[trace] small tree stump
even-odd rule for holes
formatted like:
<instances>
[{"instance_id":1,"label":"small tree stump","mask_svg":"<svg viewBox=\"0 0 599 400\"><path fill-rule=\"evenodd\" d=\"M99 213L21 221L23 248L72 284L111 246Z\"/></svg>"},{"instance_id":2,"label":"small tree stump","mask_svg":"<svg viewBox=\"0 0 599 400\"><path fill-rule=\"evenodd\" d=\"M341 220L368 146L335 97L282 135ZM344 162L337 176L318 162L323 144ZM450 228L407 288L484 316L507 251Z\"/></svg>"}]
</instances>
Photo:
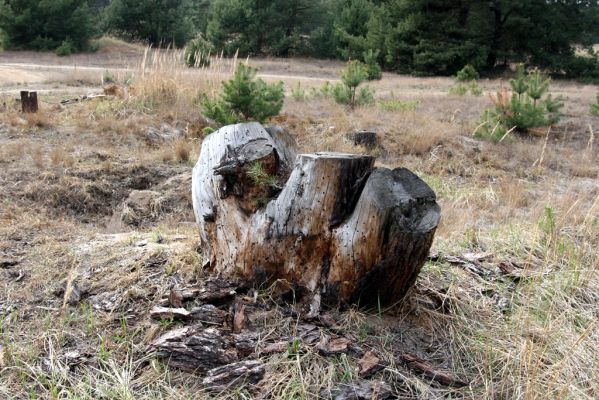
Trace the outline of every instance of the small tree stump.
<instances>
[{"instance_id":1,"label":"small tree stump","mask_svg":"<svg viewBox=\"0 0 599 400\"><path fill-rule=\"evenodd\" d=\"M21 91L20 95L22 110L23 113L36 113L38 110L38 105L37 92Z\"/></svg>"},{"instance_id":2,"label":"small tree stump","mask_svg":"<svg viewBox=\"0 0 599 400\"><path fill-rule=\"evenodd\" d=\"M352 141L355 146L359 146L360 145L371 149L375 147L378 143L377 133L373 131L358 131L348 135L348 138Z\"/></svg>"},{"instance_id":3,"label":"small tree stump","mask_svg":"<svg viewBox=\"0 0 599 400\"><path fill-rule=\"evenodd\" d=\"M289 134L280 128L265 129L257 122L224 127L205 138L198 161L194 169L192 187L194 208L202 239L202 249L212 271L220 275L262 284L279 279L287 280L300 292L308 293L311 300L312 313L316 313L322 302L332 305L354 301L362 305L388 304L400 300L413 284L428 254L440 216L440 210L434 193L423 181L406 169L373 168L375 160L372 156L335 153L296 154L295 142ZM264 174L276 179L269 191L259 187L265 185L253 179L256 162L260 163ZM266 196L260 206L256 206L256 196Z\"/></svg>"}]
</instances>

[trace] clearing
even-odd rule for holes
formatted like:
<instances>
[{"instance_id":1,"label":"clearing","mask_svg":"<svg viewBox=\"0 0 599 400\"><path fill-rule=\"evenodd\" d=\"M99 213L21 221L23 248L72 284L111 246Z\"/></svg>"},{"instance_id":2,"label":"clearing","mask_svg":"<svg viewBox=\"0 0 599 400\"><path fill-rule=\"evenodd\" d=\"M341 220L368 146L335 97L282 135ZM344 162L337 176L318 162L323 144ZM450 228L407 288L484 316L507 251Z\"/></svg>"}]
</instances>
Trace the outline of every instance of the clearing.
<instances>
[{"instance_id":1,"label":"clearing","mask_svg":"<svg viewBox=\"0 0 599 400\"><path fill-rule=\"evenodd\" d=\"M279 286L241 290L235 300L246 305L247 329L253 333L247 353L266 370L262 381L249 380L232 390L207 391L202 374L171 368L157 354L156 340L170 330L190 325L174 317L152 318L150 311L177 292L183 293L183 307L211 320L203 325L227 326L233 302L201 298L196 291L205 278L191 203L190 178L208 122L200 116L199 95L218 92L222 80L230 76L237 59L215 59L208 70L188 70L180 64L180 52L151 50L112 42L97 53L64 58L32 52L0 52L0 380L0 398L72 399L311 398L384 398L389 392L399 399L480 398L544 399L549 398L595 399L599 394L599 157L594 131L599 130L599 119L588 115L598 87L570 82L553 82L551 92L565 96L564 116L558 125L529 136L511 135L498 145L472 137L482 111L492 105L488 96L449 95L450 78L419 78L389 74L369 85L376 91L377 104L352 111L318 95L317 88L338 78L343 63L303 59L249 59L266 81L284 80L288 94L282 114L274 120L294 135L302 151L344 151L375 155L378 165L411 168L436 191L443 214L430 257L410 294L402 304L388 309L328 311L311 323L298 319L293 309L293 296ZM41 112L23 116L15 99L19 90L38 90ZM345 136L361 128L378 132L380 144L372 149L354 146ZM117 85L107 97L63 105L60 100L101 92L109 81ZM484 90L491 93L509 85L506 80L480 80ZM298 83L307 96L291 96ZM365 372L370 363L379 366Z\"/></svg>"}]
</instances>

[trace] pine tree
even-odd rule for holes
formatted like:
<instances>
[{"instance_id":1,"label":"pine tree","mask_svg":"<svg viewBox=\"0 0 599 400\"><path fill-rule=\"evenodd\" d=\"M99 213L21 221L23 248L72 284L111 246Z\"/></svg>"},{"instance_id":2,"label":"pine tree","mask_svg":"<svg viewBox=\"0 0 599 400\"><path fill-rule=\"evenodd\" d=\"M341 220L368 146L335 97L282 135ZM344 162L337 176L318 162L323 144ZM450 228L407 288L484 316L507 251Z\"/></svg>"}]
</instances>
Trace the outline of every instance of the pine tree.
<instances>
[{"instance_id":1,"label":"pine tree","mask_svg":"<svg viewBox=\"0 0 599 400\"><path fill-rule=\"evenodd\" d=\"M191 4L189 0L114 0L106 10L106 30L126 38L146 41L153 45L160 46L170 46L183 47L194 35L194 29L191 17L190 8Z\"/></svg>"},{"instance_id":2,"label":"pine tree","mask_svg":"<svg viewBox=\"0 0 599 400\"><path fill-rule=\"evenodd\" d=\"M223 93L218 99L214 100L205 99L203 106L205 116L223 125L248 120L264 122L270 118L279 114L282 108L284 99L283 83L273 84L267 84L261 79L256 79L256 69L241 63L236 70L233 79L223 83Z\"/></svg>"},{"instance_id":3,"label":"pine tree","mask_svg":"<svg viewBox=\"0 0 599 400\"><path fill-rule=\"evenodd\" d=\"M87 0L0 0L0 30L4 31L7 47L42 50L51 50L55 49L65 42L69 42L73 50L82 51L88 48L90 38L96 33Z\"/></svg>"}]
</instances>

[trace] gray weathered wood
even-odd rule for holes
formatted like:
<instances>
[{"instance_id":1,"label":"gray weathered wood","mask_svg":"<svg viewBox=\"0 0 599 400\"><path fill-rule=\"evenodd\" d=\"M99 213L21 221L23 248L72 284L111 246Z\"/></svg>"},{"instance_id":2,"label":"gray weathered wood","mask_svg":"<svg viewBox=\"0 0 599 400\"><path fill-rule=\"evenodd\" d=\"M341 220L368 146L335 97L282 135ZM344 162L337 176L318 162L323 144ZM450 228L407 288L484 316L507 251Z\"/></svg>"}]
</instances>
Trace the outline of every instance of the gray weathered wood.
<instances>
[{"instance_id":1,"label":"gray weathered wood","mask_svg":"<svg viewBox=\"0 0 599 400\"><path fill-rule=\"evenodd\" d=\"M246 360L216 368L209 371L207 375L202 382L209 390L219 392L236 387L241 385L256 384L264 377L265 371L265 367L261 361L257 360Z\"/></svg>"},{"instance_id":2,"label":"gray weathered wood","mask_svg":"<svg viewBox=\"0 0 599 400\"><path fill-rule=\"evenodd\" d=\"M418 177L406 169L374 168L374 158L370 156L327 152L295 155L297 151L292 137L280 128L265 129L257 122L224 127L208 136L203 142L200 156L194 170L192 187L194 208L200 228L203 252L213 272L226 277L238 278L260 284L282 279L309 293L310 315L316 315L322 302L329 304L356 302L364 305L387 304L401 299L413 284L427 256L440 216L434 192ZM258 183L248 177L248 167L259 160L266 173L277 178L281 188L280 193L264 192ZM265 206L258 207L256 196L271 195L261 201Z\"/></svg>"},{"instance_id":3,"label":"gray weathered wood","mask_svg":"<svg viewBox=\"0 0 599 400\"><path fill-rule=\"evenodd\" d=\"M204 329L192 326L173 330L163 335L152 344L158 357L163 358L168 365L178 368L190 371L195 371L204 372L217 367L238 361L237 351L229 346L225 339L217 329L213 328Z\"/></svg>"}]
</instances>

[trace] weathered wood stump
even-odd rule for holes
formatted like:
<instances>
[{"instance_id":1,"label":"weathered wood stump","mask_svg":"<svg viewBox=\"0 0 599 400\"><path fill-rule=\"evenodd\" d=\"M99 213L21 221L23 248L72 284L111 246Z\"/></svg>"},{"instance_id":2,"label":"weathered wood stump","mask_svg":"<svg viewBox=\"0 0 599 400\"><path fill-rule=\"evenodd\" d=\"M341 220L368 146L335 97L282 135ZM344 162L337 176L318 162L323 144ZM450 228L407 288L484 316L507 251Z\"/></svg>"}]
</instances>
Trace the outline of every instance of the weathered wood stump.
<instances>
[{"instance_id":1,"label":"weathered wood stump","mask_svg":"<svg viewBox=\"0 0 599 400\"><path fill-rule=\"evenodd\" d=\"M36 113L38 110L38 105L37 92L21 91L20 93L21 105L23 113Z\"/></svg>"},{"instance_id":2,"label":"weathered wood stump","mask_svg":"<svg viewBox=\"0 0 599 400\"><path fill-rule=\"evenodd\" d=\"M261 284L280 279L288 281L297 291L308 293L312 302L311 314L318 312L321 302L332 305L357 301L362 305L387 304L400 300L413 284L428 254L440 216L435 194L423 181L406 169L375 168L372 156L335 153L296 154L296 146L292 137L279 127L265 129L257 122L224 127L205 138L198 161L194 169L192 187L194 209L201 233L202 247L210 269L221 276L237 278Z\"/></svg>"}]
</instances>

